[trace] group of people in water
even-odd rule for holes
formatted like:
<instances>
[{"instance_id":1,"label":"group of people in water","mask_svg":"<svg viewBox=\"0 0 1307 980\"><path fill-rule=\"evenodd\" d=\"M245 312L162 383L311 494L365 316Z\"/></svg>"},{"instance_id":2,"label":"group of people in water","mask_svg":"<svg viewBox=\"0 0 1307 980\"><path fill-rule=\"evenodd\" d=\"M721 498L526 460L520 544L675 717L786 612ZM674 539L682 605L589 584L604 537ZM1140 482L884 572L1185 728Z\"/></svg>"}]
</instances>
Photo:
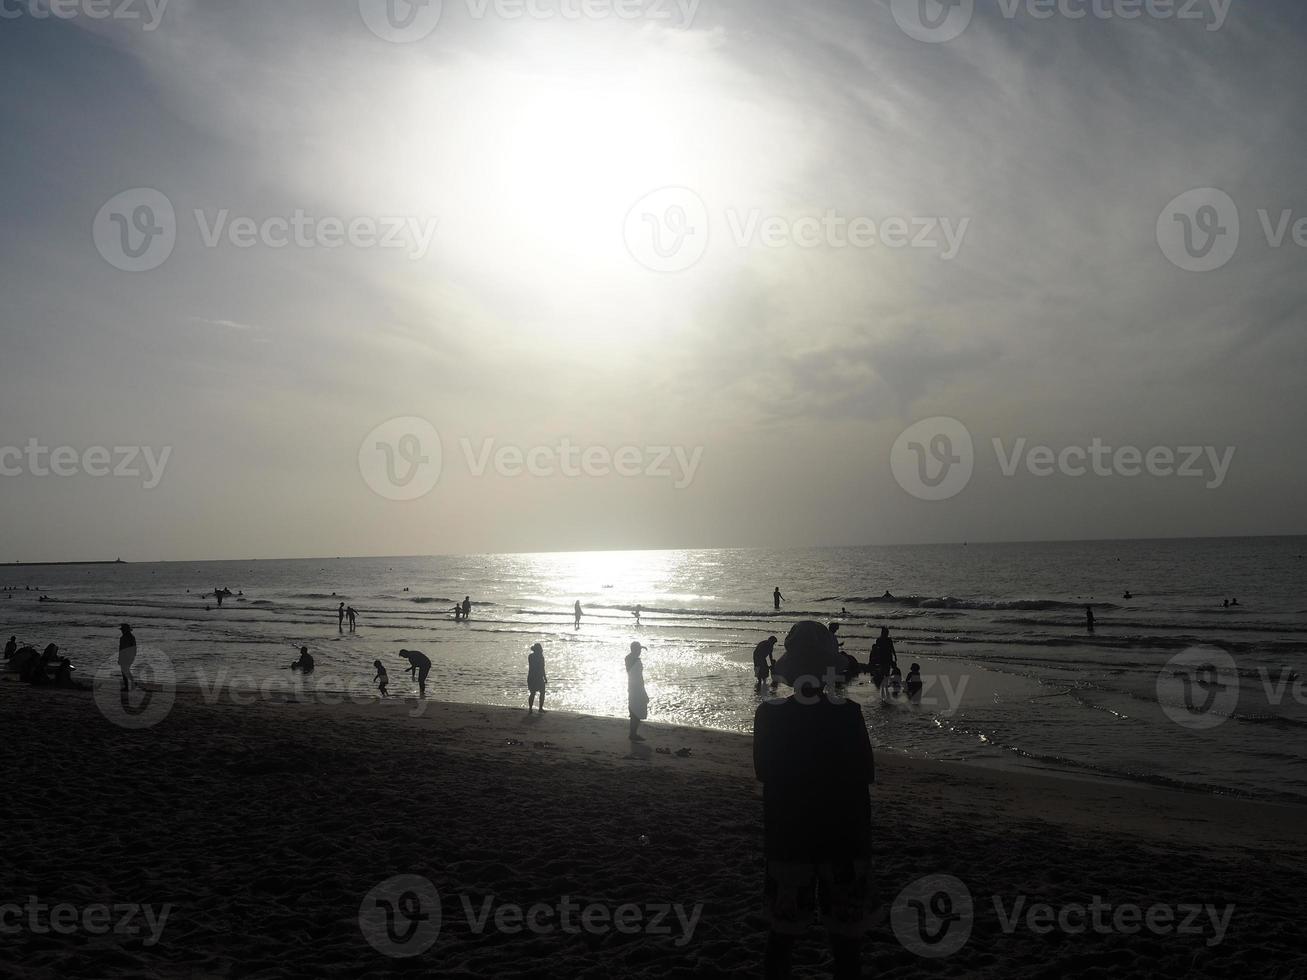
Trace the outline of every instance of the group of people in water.
<instances>
[{"instance_id":1,"label":"group of people in water","mask_svg":"<svg viewBox=\"0 0 1307 980\"><path fill-rule=\"evenodd\" d=\"M902 673L888 627L881 627L879 636L872 645L866 665L859 662L856 657L844 650L843 641L838 638L840 623L830 623L825 627L835 641L838 663L833 673L835 682L842 685L852 684L862 674L869 675L871 681L883 700L895 700L905 695L910 702L919 702L924 685L919 663L912 663L906 678ZM769 680L773 691L781 681L776 669L775 647L778 641L774 634L757 644L753 652L755 691L760 692Z\"/></svg>"}]
</instances>

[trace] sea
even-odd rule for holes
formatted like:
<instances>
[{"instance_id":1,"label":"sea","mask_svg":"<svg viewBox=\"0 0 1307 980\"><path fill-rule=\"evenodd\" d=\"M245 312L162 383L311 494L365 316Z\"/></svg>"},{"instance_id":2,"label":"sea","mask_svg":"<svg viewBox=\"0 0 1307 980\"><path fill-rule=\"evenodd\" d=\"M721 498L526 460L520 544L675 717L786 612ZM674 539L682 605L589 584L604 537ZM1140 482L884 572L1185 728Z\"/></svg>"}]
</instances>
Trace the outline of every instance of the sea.
<instances>
[{"instance_id":1,"label":"sea","mask_svg":"<svg viewBox=\"0 0 1307 980\"><path fill-rule=\"evenodd\" d=\"M543 643L549 677L548 708L617 717L626 715L624 658L632 641L643 642L651 721L748 733L757 704L772 692L755 690L751 654L756 643L804 618L839 624L845 650L864 662L880 627L889 627L902 667L918 662L926 685L920 703L885 698L864 678L843 692L862 705L876 750L925 758L1300 804L1307 803L1307 694L1302 675L1307 645L1307 537L1238 538L857 547L789 550L745 549L140 563L0 568L0 620L21 645L58 644L86 679L115 661L119 622L131 622L141 649L166 660L179 685L213 691L228 685L284 696L373 700L373 660L388 665L392 694L416 695L397 650L420 649L432 659L429 699L526 708L526 659L530 643ZM300 645L308 645L318 667L306 680L288 669ZM356 631L337 625L340 601L359 611ZM470 622L456 622L451 608L466 595L474 603ZM219 609L212 593L219 588L234 592ZM774 587L786 598L779 613L772 608ZM583 603L581 626L574 626L575 601ZM1094 611L1095 629L1087 630L1086 605Z\"/></svg>"}]
</instances>

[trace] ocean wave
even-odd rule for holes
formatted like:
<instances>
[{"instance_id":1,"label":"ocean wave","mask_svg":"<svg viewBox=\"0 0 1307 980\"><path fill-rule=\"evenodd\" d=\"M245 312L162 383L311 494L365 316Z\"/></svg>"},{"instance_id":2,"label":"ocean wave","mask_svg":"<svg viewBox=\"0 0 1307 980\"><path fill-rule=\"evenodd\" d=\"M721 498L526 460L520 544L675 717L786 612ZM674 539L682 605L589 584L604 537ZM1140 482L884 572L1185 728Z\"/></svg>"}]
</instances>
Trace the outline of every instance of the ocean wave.
<instances>
[{"instance_id":1,"label":"ocean wave","mask_svg":"<svg viewBox=\"0 0 1307 980\"><path fill-rule=\"evenodd\" d=\"M1120 608L1117 604L1109 602L1084 602L1048 599L967 599L950 596L935 597L925 596L909 596L899 597L891 596L869 597L850 596L846 597L828 597L820 601L827 601L847 603L896 605L926 609L995 610L1022 610L1083 609L1088 605L1096 609L1108 610Z\"/></svg>"}]
</instances>

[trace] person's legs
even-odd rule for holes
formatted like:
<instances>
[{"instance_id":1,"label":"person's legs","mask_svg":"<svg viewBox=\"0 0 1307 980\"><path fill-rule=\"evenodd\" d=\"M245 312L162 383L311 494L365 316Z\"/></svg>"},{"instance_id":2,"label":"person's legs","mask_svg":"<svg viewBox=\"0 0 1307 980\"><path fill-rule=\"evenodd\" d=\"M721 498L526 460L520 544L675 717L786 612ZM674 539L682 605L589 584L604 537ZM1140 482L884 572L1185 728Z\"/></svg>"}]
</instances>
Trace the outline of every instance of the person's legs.
<instances>
[{"instance_id":1,"label":"person's legs","mask_svg":"<svg viewBox=\"0 0 1307 980\"><path fill-rule=\"evenodd\" d=\"M536 692L533 690L531 692L530 690L528 712L530 713L533 709L536 696Z\"/></svg>"},{"instance_id":2,"label":"person's legs","mask_svg":"<svg viewBox=\"0 0 1307 980\"><path fill-rule=\"evenodd\" d=\"M545 688L542 687L539 693L540 701L539 708L540 712L544 713L545 707Z\"/></svg>"},{"instance_id":3,"label":"person's legs","mask_svg":"<svg viewBox=\"0 0 1307 980\"><path fill-rule=\"evenodd\" d=\"M791 976L791 965L794 937L774 931L770 931L768 936L764 958L764 980L783 980Z\"/></svg>"},{"instance_id":4,"label":"person's legs","mask_svg":"<svg viewBox=\"0 0 1307 980\"><path fill-rule=\"evenodd\" d=\"M419 670L418 679L420 693L420 697L425 697L425 687L426 681L430 668L429 666L424 666Z\"/></svg>"},{"instance_id":5,"label":"person's legs","mask_svg":"<svg viewBox=\"0 0 1307 980\"><path fill-rule=\"evenodd\" d=\"M639 719L631 717L629 723L629 739L634 741L639 740L643 740L641 736L638 735Z\"/></svg>"}]
</instances>

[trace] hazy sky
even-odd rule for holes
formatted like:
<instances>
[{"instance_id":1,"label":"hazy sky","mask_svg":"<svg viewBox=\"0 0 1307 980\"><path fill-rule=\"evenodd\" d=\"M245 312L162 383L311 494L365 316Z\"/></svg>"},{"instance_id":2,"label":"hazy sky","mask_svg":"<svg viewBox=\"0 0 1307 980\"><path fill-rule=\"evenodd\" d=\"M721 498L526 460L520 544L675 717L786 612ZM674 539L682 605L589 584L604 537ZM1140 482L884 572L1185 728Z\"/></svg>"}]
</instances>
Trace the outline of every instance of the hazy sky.
<instances>
[{"instance_id":1,"label":"hazy sky","mask_svg":"<svg viewBox=\"0 0 1307 980\"><path fill-rule=\"evenodd\" d=\"M446 0L429 34L400 44L378 35L384 0L167 0L112 0L141 17L96 19L87 0L61 20L22 0L1 2L0 413L1 560L202 558L1279 533L1303 533L1306 329L1307 207L1301 101L1307 88L1307 16L1300 2L1177 2L1195 18L1121 17L1129 2L1063 0L1063 12L1006 0L981 0L960 37L923 42L899 26L914 4L701 0L697 7L642 0L536 0L521 18L510 0ZM972 478L946 500L924 500L891 471L892 446L908 425L934 416L958 419L974 441ZM400 475L419 444L377 427L396 417L426 418L442 438L440 481L418 500L396 500L361 458L389 438ZM1126 475L1129 459L1076 475L1074 447L1209 448L1203 476ZM145 272L115 267L162 211L109 203L121 192L145 187L174 209L171 254ZM1228 207L1191 207L1189 258L1220 267L1190 272L1172 259L1187 218L1167 211L1182 192L1211 187L1230 195L1241 234L1232 257ZM1035 445L1074 450L1049 477L1003 470L1013 451ZM78 451L49 476L25 449L31 442ZM493 456L503 446L534 449L535 476ZM140 476L100 476L95 445ZM604 474L599 450L627 450L624 475ZM148 447L161 472L132 461L112 447ZM960 446L930 440L913 454L952 459ZM422 27L434 8L392 7ZM353 221L356 234L339 248L323 246Z\"/></svg>"}]
</instances>

